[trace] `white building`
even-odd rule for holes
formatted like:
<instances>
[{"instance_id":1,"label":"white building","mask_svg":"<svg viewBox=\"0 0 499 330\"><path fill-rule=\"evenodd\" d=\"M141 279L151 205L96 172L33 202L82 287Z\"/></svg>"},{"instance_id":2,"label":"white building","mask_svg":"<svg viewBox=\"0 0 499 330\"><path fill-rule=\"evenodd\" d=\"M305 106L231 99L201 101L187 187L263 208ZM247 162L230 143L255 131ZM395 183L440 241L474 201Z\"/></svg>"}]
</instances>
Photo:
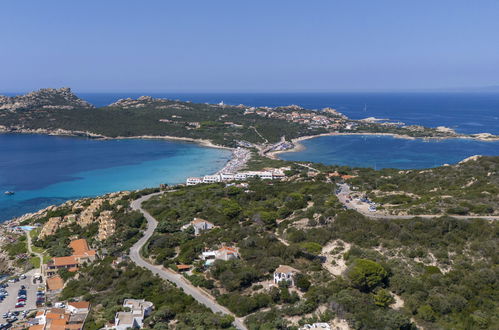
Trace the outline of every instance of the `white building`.
<instances>
[{"instance_id":1,"label":"white building","mask_svg":"<svg viewBox=\"0 0 499 330\"><path fill-rule=\"evenodd\" d=\"M199 183L203 183L203 179L202 178L194 177L189 177L188 179L187 177L186 184L187 186L201 184Z\"/></svg>"},{"instance_id":2,"label":"white building","mask_svg":"<svg viewBox=\"0 0 499 330\"><path fill-rule=\"evenodd\" d=\"M215 260L222 260L227 261L235 259L238 259L239 257L238 249L236 247L232 247L222 246L219 250L206 251L201 254L201 259L206 261L204 265L208 265L212 264Z\"/></svg>"},{"instance_id":3,"label":"white building","mask_svg":"<svg viewBox=\"0 0 499 330\"><path fill-rule=\"evenodd\" d=\"M124 299L123 307L130 309L130 311L116 313L115 317L115 321L114 328L118 330L125 330L131 328L142 328L144 318L148 316L152 312L154 305L150 302L144 300L132 299Z\"/></svg>"},{"instance_id":4,"label":"white building","mask_svg":"<svg viewBox=\"0 0 499 330\"><path fill-rule=\"evenodd\" d=\"M88 313L90 309L90 303L85 301L82 301L78 302L68 302L66 308L69 312L73 314L77 314Z\"/></svg>"},{"instance_id":5,"label":"white building","mask_svg":"<svg viewBox=\"0 0 499 330\"><path fill-rule=\"evenodd\" d=\"M236 180L241 181L246 180L252 178L259 178L263 180L271 180L284 178L285 176L283 169L271 169L273 168L262 171L254 171L238 172L234 174L230 173L224 173L212 175L207 175L202 178L192 177L186 179L186 185L194 185L202 183L216 183L221 182L232 181Z\"/></svg>"},{"instance_id":6,"label":"white building","mask_svg":"<svg viewBox=\"0 0 499 330\"><path fill-rule=\"evenodd\" d=\"M192 226L194 229L194 233L197 237L199 235L204 231L211 230L214 226L214 224L206 220L199 218L194 218L194 220L187 224L181 227L182 231Z\"/></svg>"},{"instance_id":7,"label":"white building","mask_svg":"<svg viewBox=\"0 0 499 330\"><path fill-rule=\"evenodd\" d=\"M221 182L221 176L219 175L207 175L203 177L203 183L214 183Z\"/></svg>"},{"instance_id":8,"label":"white building","mask_svg":"<svg viewBox=\"0 0 499 330\"><path fill-rule=\"evenodd\" d=\"M221 180L224 181L233 181L237 178L235 178L235 174L223 173L219 176L221 176Z\"/></svg>"},{"instance_id":9,"label":"white building","mask_svg":"<svg viewBox=\"0 0 499 330\"><path fill-rule=\"evenodd\" d=\"M317 329L331 330L332 329L331 326L327 323L315 323L311 324L306 324L302 327L298 329L300 330Z\"/></svg>"},{"instance_id":10,"label":"white building","mask_svg":"<svg viewBox=\"0 0 499 330\"><path fill-rule=\"evenodd\" d=\"M280 265L274 272L274 284L278 284L283 281L284 281L288 282L290 286L294 286L295 284L295 277L299 272L298 270L292 267L284 265Z\"/></svg>"}]
</instances>

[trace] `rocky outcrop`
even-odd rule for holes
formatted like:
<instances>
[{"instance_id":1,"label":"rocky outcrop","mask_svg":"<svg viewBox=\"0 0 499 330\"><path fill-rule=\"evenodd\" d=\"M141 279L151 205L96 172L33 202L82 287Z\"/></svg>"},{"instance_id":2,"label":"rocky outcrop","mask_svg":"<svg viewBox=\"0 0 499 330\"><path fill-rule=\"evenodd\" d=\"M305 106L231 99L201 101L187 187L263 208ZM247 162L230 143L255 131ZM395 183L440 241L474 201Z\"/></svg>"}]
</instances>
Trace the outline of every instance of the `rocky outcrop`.
<instances>
[{"instance_id":1,"label":"rocky outcrop","mask_svg":"<svg viewBox=\"0 0 499 330\"><path fill-rule=\"evenodd\" d=\"M85 109L94 108L94 106L73 94L70 88L62 88L58 89L46 88L48 89L43 89L23 95L8 97L10 96L0 96L0 110L11 111L54 109Z\"/></svg>"}]
</instances>

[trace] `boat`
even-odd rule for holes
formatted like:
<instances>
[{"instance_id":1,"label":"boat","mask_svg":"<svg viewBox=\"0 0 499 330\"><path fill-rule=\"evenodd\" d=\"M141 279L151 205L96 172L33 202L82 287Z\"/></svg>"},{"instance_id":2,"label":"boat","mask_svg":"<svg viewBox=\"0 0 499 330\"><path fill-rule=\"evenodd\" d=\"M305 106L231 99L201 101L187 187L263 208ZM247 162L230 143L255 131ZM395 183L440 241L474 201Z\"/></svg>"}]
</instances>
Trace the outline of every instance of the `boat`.
<instances>
[{"instance_id":1,"label":"boat","mask_svg":"<svg viewBox=\"0 0 499 330\"><path fill-rule=\"evenodd\" d=\"M5 191L4 194L7 195L13 195L16 193L12 191Z\"/></svg>"}]
</instances>

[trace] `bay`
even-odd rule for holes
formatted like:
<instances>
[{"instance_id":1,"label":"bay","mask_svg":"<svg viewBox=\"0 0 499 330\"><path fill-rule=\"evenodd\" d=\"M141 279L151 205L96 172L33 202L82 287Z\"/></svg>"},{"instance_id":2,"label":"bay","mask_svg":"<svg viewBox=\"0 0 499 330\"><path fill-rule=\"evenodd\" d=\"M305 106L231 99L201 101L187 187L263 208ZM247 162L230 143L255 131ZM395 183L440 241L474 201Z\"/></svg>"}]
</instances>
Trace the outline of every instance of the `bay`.
<instances>
[{"instance_id":1,"label":"bay","mask_svg":"<svg viewBox=\"0 0 499 330\"><path fill-rule=\"evenodd\" d=\"M186 177L191 176L210 174L220 169L230 158L231 152L227 150L202 147L193 143L175 142L160 140L97 140L78 138L23 134L0 134L0 221L38 210L49 205L58 204L70 199L75 199L88 196L95 196L116 191L140 189L157 186L162 183L172 184L184 182ZM4 191L15 191L14 195L8 196L3 194Z\"/></svg>"}]
</instances>

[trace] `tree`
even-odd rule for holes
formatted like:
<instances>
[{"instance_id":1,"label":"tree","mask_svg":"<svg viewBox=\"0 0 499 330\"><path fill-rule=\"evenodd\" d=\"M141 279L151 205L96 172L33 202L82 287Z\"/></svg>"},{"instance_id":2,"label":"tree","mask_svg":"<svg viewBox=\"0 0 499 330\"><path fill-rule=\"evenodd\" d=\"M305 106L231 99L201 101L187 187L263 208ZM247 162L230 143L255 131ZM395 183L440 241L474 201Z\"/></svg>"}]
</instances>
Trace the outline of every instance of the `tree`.
<instances>
[{"instance_id":1,"label":"tree","mask_svg":"<svg viewBox=\"0 0 499 330\"><path fill-rule=\"evenodd\" d=\"M308 290L310 287L311 283L306 276L300 273L297 273L295 277L295 283L298 288L302 291L308 291Z\"/></svg>"},{"instance_id":2,"label":"tree","mask_svg":"<svg viewBox=\"0 0 499 330\"><path fill-rule=\"evenodd\" d=\"M387 278L388 274L386 270L379 264L371 260L363 259L357 259L350 268L347 272L347 276L353 286L359 289L359 290L367 292L370 291L380 284Z\"/></svg>"},{"instance_id":3,"label":"tree","mask_svg":"<svg viewBox=\"0 0 499 330\"><path fill-rule=\"evenodd\" d=\"M426 321L432 322L435 321L436 317L435 313L430 305L424 305L420 307L419 307L417 311L418 314L420 318Z\"/></svg>"},{"instance_id":4,"label":"tree","mask_svg":"<svg viewBox=\"0 0 499 330\"><path fill-rule=\"evenodd\" d=\"M233 200L223 200L221 201L222 209L222 213L228 217L233 218L239 215L242 210L241 206L235 201Z\"/></svg>"},{"instance_id":5,"label":"tree","mask_svg":"<svg viewBox=\"0 0 499 330\"><path fill-rule=\"evenodd\" d=\"M384 289L379 289L374 296L373 295L375 305L382 307L387 307L394 303L396 301L393 297L388 291Z\"/></svg>"}]
</instances>

